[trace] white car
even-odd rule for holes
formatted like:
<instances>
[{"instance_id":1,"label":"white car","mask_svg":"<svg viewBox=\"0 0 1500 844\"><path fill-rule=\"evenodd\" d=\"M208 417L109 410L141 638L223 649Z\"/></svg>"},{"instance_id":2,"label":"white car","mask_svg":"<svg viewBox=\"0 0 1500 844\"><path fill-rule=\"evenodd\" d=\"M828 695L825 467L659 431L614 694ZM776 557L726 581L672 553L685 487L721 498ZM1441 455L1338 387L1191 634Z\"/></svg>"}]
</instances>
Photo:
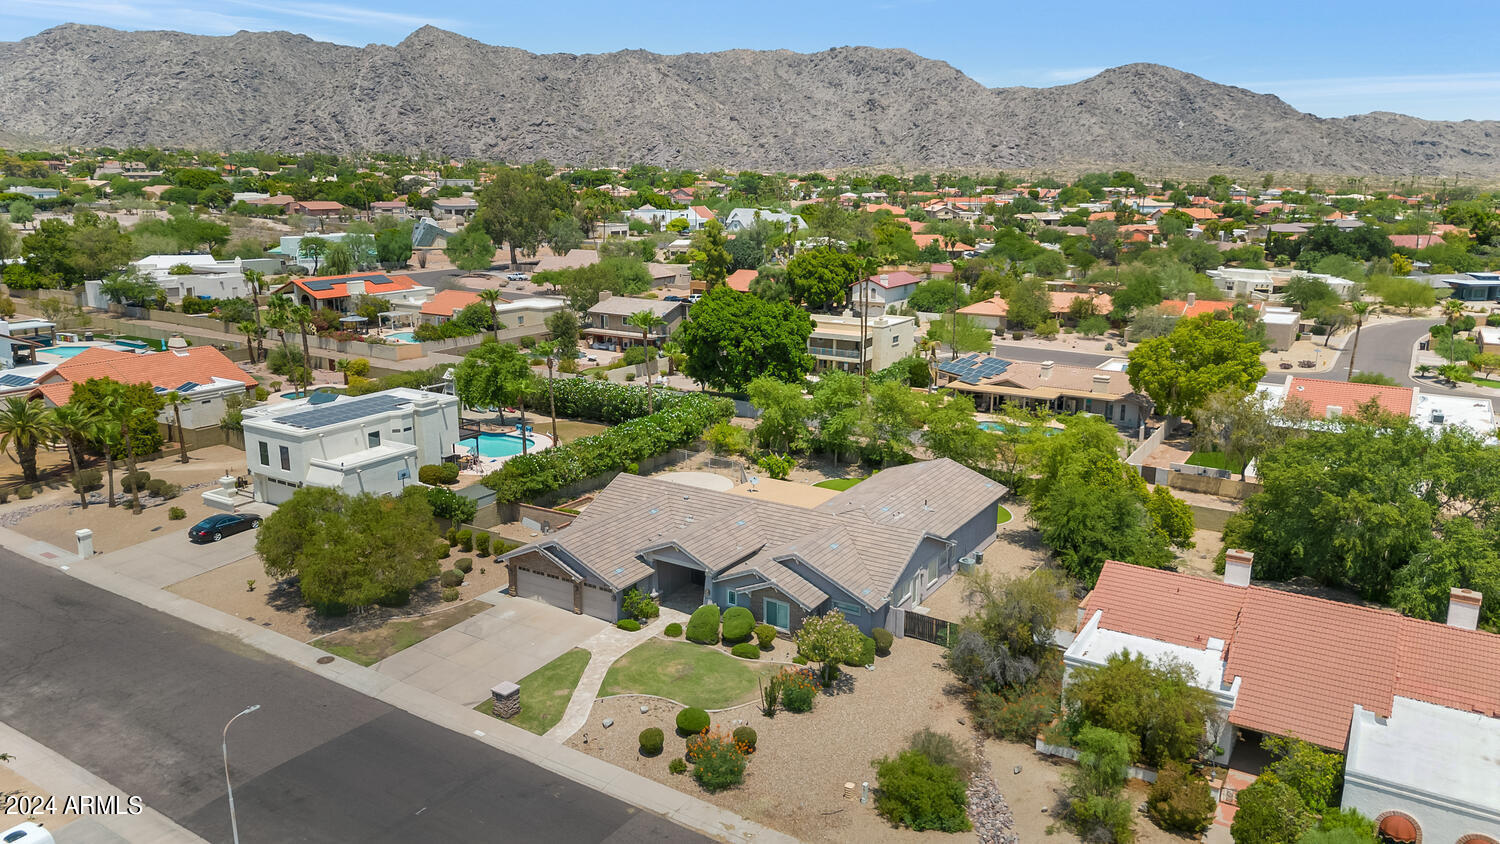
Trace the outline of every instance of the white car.
<instances>
[{"instance_id":1,"label":"white car","mask_svg":"<svg viewBox=\"0 0 1500 844\"><path fill-rule=\"evenodd\" d=\"M507 275L505 279L512 281L526 281L530 278L529 274L522 272L515 272Z\"/></svg>"},{"instance_id":2,"label":"white car","mask_svg":"<svg viewBox=\"0 0 1500 844\"><path fill-rule=\"evenodd\" d=\"M48 831L38 824L30 822L24 822L0 833L0 842L7 844L55 844L55 839Z\"/></svg>"}]
</instances>

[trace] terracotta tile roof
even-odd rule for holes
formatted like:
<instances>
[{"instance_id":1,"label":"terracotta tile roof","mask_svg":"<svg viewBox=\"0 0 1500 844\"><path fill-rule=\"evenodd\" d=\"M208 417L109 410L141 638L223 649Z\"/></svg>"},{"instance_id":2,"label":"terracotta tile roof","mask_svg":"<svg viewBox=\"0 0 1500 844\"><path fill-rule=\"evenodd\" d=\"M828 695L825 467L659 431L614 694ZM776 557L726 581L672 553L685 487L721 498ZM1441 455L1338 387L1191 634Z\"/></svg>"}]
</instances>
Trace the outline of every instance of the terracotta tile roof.
<instances>
[{"instance_id":1,"label":"terracotta tile roof","mask_svg":"<svg viewBox=\"0 0 1500 844\"><path fill-rule=\"evenodd\" d=\"M344 207L341 203L333 201L306 200L293 203L302 209L309 211L336 211L340 210Z\"/></svg>"},{"instance_id":2,"label":"terracotta tile roof","mask_svg":"<svg viewBox=\"0 0 1500 844\"><path fill-rule=\"evenodd\" d=\"M378 273L356 273L347 275L329 276L316 276L294 279L272 292L276 294L286 293L288 287L295 286L298 291L318 300L327 300L348 297L347 281L363 279L365 283L365 293L370 294L386 293L412 289L421 286L406 275L389 275Z\"/></svg>"},{"instance_id":3,"label":"terracotta tile roof","mask_svg":"<svg viewBox=\"0 0 1500 844\"><path fill-rule=\"evenodd\" d=\"M691 206L691 210L704 220L712 220L717 218L714 212L705 206L696 205Z\"/></svg>"},{"instance_id":4,"label":"terracotta tile roof","mask_svg":"<svg viewBox=\"0 0 1500 844\"><path fill-rule=\"evenodd\" d=\"M138 354L99 347L89 349L58 365L39 388L43 396L54 405L66 404L72 394L72 385L93 378L108 378L124 384L147 383L170 390L176 389L186 383L209 384L216 378L238 381L251 388L256 384L253 378L217 349L210 346L196 346L181 350L144 354Z\"/></svg>"},{"instance_id":5,"label":"terracotta tile roof","mask_svg":"<svg viewBox=\"0 0 1500 844\"><path fill-rule=\"evenodd\" d=\"M1236 303L1226 300L1196 300L1191 304L1183 300L1165 300L1157 306L1166 314L1187 318L1218 311L1230 311Z\"/></svg>"},{"instance_id":6,"label":"terracotta tile roof","mask_svg":"<svg viewBox=\"0 0 1500 844\"><path fill-rule=\"evenodd\" d=\"M741 269L730 274L725 281L726 285L735 290L741 292L749 292L750 283L758 277L758 271L751 269Z\"/></svg>"},{"instance_id":7,"label":"terracotta tile roof","mask_svg":"<svg viewBox=\"0 0 1500 844\"><path fill-rule=\"evenodd\" d=\"M1217 218L1217 214L1210 209L1197 207L1187 207L1185 208L1172 209L1189 216L1197 220L1211 220Z\"/></svg>"},{"instance_id":8,"label":"terracotta tile roof","mask_svg":"<svg viewBox=\"0 0 1500 844\"><path fill-rule=\"evenodd\" d=\"M1393 246L1397 248L1422 249L1435 245L1441 245L1446 243L1440 235L1430 234L1417 234L1415 235L1391 235L1390 239Z\"/></svg>"},{"instance_id":9,"label":"terracotta tile roof","mask_svg":"<svg viewBox=\"0 0 1500 844\"><path fill-rule=\"evenodd\" d=\"M894 271L896 272L877 274L869 277L868 280L883 288L889 289L893 287L900 287L917 284L921 281L917 277L906 271Z\"/></svg>"},{"instance_id":10,"label":"terracotta tile roof","mask_svg":"<svg viewBox=\"0 0 1500 844\"><path fill-rule=\"evenodd\" d=\"M1390 715L1393 698L1398 696L1500 718L1500 636L1406 617L1392 611L1358 606L1256 586L1237 587L1204 578L1109 561L1104 566L1094 590L1081 603L1087 618L1102 610L1102 628L1190 647L1202 647L1209 635L1226 640L1225 680L1241 679L1240 693L1228 720L1235 725L1277 735L1294 735L1327 748L1344 749L1355 703L1383 717Z\"/></svg>"},{"instance_id":11,"label":"terracotta tile roof","mask_svg":"<svg viewBox=\"0 0 1500 844\"><path fill-rule=\"evenodd\" d=\"M951 251L968 251L973 249L972 245L956 242L948 246L943 243L942 236L937 234L914 234L913 238L919 250L931 244L936 243L941 248L949 249Z\"/></svg>"},{"instance_id":12,"label":"terracotta tile roof","mask_svg":"<svg viewBox=\"0 0 1500 844\"><path fill-rule=\"evenodd\" d=\"M1374 397L1385 411L1405 416L1411 415L1415 392L1411 388L1352 383L1345 381L1322 380L1299 377L1292 377L1286 399L1295 399L1308 403L1313 418L1326 418L1329 406L1341 408L1340 413L1350 413Z\"/></svg>"},{"instance_id":13,"label":"terracotta tile roof","mask_svg":"<svg viewBox=\"0 0 1500 844\"><path fill-rule=\"evenodd\" d=\"M421 306L420 313L431 316L451 317L458 311L480 300L477 292L466 290L449 289L438 292ZM501 298L500 302L507 302L511 301Z\"/></svg>"},{"instance_id":14,"label":"terracotta tile roof","mask_svg":"<svg viewBox=\"0 0 1500 844\"><path fill-rule=\"evenodd\" d=\"M1107 294L1099 294L1076 292L1053 291L1049 293L1051 312L1055 314L1066 314L1074 300L1082 298L1094 300L1099 314L1107 314L1113 309L1112 298ZM1008 311L1008 303L1001 297L997 295L989 299L974 303L959 309L959 313L983 316L1004 316Z\"/></svg>"}]
</instances>

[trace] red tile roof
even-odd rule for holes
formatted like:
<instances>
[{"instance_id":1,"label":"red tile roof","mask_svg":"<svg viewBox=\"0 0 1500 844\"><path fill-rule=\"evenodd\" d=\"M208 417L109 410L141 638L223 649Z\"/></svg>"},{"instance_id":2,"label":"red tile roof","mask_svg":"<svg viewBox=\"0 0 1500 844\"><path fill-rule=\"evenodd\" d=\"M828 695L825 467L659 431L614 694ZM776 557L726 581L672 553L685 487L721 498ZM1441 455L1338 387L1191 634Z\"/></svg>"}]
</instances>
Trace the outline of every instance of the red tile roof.
<instances>
[{"instance_id":1,"label":"red tile roof","mask_svg":"<svg viewBox=\"0 0 1500 844\"><path fill-rule=\"evenodd\" d=\"M255 386L256 381L220 351L210 346L194 346L186 349L146 354L139 354L100 347L89 349L59 364L39 388L44 398L54 405L66 404L72 394L72 385L93 378L108 378L124 384L147 383L170 390L175 389L190 381L209 385L215 377L242 382L247 388Z\"/></svg>"},{"instance_id":2,"label":"red tile roof","mask_svg":"<svg viewBox=\"0 0 1500 844\"><path fill-rule=\"evenodd\" d=\"M691 210L704 220L712 220L717 218L714 212L705 206L696 205L691 206Z\"/></svg>"},{"instance_id":3,"label":"red tile roof","mask_svg":"<svg viewBox=\"0 0 1500 844\"><path fill-rule=\"evenodd\" d=\"M1241 679L1240 693L1228 718L1234 725L1277 735L1294 735L1327 748L1344 749L1355 703L1388 717L1395 695L1500 718L1500 636L1401 616L1393 611L1358 606L1256 586L1238 587L1196 576L1151 569L1107 561L1093 591L1084 600L1085 619L1102 610L1101 628L1200 649L1210 636L1226 640L1225 680Z\"/></svg>"},{"instance_id":4,"label":"red tile roof","mask_svg":"<svg viewBox=\"0 0 1500 844\"><path fill-rule=\"evenodd\" d=\"M300 292L320 301L348 297L347 281L361 279L365 280L365 293L370 294L385 293L413 289L420 286L407 275L388 275L376 273L356 273L347 275L331 276L318 276L294 279L272 292L278 294L285 293L289 286L295 286ZM331 282L325 286L323 282Z\"/></svg>"},{"instance_id":5,"label":"red tile roof","mask_svg":"<svg viewBox=\"0 0 1500 844\"><path fill-rule=\"evenodd\" d=\"M869 277L868 281L872 282L883 288L889 289L893 287L900 287L917 284L921 281L917 277L906 271L894 271L896 272L877 274Z\"/></svg>"},{"instance_id":6,"label":"red tile roof","mask_svg":"<svg viewBox=\"0 0 1500 844\"><path fill-rule=\"evenodd\" d=\"M924 248L930 244L937 243L939 247L951 251L968 251L973 249L972 245L956 242L949 244L945 244L941 235L935 234L925 234L917 233L912 235L914 240L919 249Z\"/></svg>"},{"instance_id":7,"label":"red tile roof","mask_svg":"<svg viewBox=\"0 0 1500 844\"><path fill-rule=\"evenodd\" d=\"M1391 413L1407 416L1411 413L1415 394L1412 388L1352 383L1345 381L1324 380L1295 377L1291 380L1287 395L1287 400L1296 399L1309 404L1312 418L1326 418L1328 406L1340 407L1340 413L1351 413L1360 406L1375 398L1383 409Z\"/></svg>"},{"instance_id":8,"label":"red tile roof","mask_svg":"<svg viewBox=\"0 0 1500 844\"><path fill-rule=\"evenodd\" d=\"M741 269L730 274L725 281L726 285L735 290L741 292L749 292L750 283L758 277L758 271L751 269Z\"/></svg>"},{"instance_id":9,"label":"red tile roof","mask_svg":"<svg viewBox=\"0 0 1500 844\"><path fill-rule=\"evenodd\" d=\"M420 313L431 316L451 317L458 311L480 300L477 291L451 289L437 292L421 306ZM502 302L510 301L502 298Z\"/></svg>"},{"instance_id":10,"label":"red tile roof","mask_svg":"<svg viewBox=\"0 0 1500 844\"><path fill-rule=\"evenodd\" d=\"M1397 248L1422 249L1435 245L1441 245L1446 243L1440 235L1432 234L1417 234L1415 235L1391 235L1390 239L1393 246Z\"/></svg>"},{"instance_id":11,"label":"red tile roof","mask_svg":"<svg viewBox=\"0 0 1500 844\"><path fill-rule=\"evenodd\" d=\"M1236 303L1225 300L1196 300L1191 304L1183 300L1165 300L1158 305L1165 314L1187 318L1218 311L1230 311Z\"/></svg>"}]
</instances>

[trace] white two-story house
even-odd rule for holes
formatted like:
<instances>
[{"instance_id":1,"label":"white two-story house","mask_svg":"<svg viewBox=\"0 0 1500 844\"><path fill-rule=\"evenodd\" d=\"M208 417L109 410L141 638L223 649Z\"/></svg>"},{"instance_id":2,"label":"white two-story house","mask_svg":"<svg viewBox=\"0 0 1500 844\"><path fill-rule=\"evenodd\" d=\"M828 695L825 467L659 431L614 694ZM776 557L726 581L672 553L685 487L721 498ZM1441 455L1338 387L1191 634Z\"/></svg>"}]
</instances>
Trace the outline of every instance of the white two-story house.
<instances>
[{"instance_id":1,"label":"white two-story house","mask_svg":"<svg viewBox=\"0 0 1500 844\"><path fill-rule=\"evenodd\" d=\"M302 486L331 487L352 495L364 493L399 495L405 487L417 483L418 467L439 462L452 453L459 437L459 411L457 397L403 387L356 397L317 393L305 400L255 407L244 411L243 428L247 460L256 500L276 504L284 503Z\"/></svg>"}]
</instances>

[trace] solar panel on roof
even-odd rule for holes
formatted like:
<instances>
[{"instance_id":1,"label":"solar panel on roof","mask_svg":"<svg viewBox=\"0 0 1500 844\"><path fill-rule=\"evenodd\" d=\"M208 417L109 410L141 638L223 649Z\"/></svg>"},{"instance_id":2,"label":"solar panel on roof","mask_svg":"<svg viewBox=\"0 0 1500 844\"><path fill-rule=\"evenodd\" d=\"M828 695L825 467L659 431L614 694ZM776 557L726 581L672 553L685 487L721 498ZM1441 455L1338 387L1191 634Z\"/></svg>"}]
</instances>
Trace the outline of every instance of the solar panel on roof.
<instances>
[{"instance_id":1,"label":"solar panel on roof","mask_svg":"<svg viewBox=\"0 0 1500 844\"><path fill-rule=\"evenodd\" d=\"M310 290L320 292L330 290L334 282L323 279L314 278L312 279L304 279L301 285Z\"/></svg>"},{"instance_id":2,"label":"solar panel on roof","mask_svg":"<svg viewBox=\"0 0 1500 844\"><path fill-rule=\"evenodd\" d=\"M189 381L184 383L175 389L179 392L186 392L197 388L200 386L197 382Z\"/></svg>"},{"instance_id":3,"label":"solar panel on roof","mask_svg":"<svg viewBox=\"0 0 1500 844\"><path fill-rule=\"evenodd\" d=\"M357 399L331 402L327 405L289 414L276 420L285 424L305 429L314 429L349 421L396 409L411 402L409 398L378 394Z\"/></svg>"},{"instance_id":4,"label":"solar panel on roof","mask_svg":"<svg viewBox=\"0 0 1500 844\"><path fill-rule=\"evenodd\" d=\"M0 376L0 386L11 387L27 385L33 383L33 379L23 376L12 374Z\"/></svg>"}]
</instances>

